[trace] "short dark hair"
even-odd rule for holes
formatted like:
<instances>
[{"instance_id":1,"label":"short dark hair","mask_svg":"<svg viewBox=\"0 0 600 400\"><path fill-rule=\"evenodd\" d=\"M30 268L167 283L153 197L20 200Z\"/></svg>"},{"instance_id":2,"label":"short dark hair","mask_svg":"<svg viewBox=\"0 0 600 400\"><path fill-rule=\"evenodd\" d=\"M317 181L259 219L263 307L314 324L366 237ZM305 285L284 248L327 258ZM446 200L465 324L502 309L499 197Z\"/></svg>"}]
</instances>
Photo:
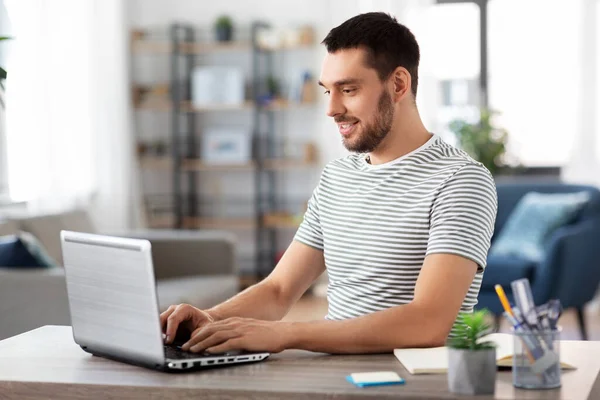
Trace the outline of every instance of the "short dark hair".
<instances>
[{"instance_id":1,"label":"short dark hair","mask_svg":"<svg viewBox=\"0 0 600 400\"><path fill-rule=\"evenodd\" d=\"M412 32L405 26L397 22L396 18L382 12L372 12L357 15L331 30L322 42L326 46L328 53L334 53L340 50L358 48L365 48L368 54L366 60L368 66L375 69L382 81L388 78L395 69L400 66L406 68L410 74L412 82L411 89L414 97L416 97L418 82L418 68L420 56L419 46Z\"/></svg>"}]
</instances>

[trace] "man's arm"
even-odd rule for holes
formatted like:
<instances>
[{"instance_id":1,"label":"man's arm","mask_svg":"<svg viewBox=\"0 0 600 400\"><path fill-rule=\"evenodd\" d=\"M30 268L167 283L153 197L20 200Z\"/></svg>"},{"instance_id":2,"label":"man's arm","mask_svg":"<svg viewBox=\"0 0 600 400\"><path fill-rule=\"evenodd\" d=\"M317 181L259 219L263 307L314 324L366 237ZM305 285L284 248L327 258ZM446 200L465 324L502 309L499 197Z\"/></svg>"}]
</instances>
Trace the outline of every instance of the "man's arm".
<instances>
[{"instance_id":1,"label":"man's arm","mask_svg":"<svg viewBox=\"0 0 600 400\"><path fill-rule=\"evenodd\" d=\"M427 256L415 287L414 300L410 303L356 318L342 321L322 321L292 324L290 331L289 347L314 351L333 353L368 353L389 352L395 348L440 346L444 345L477 270L477 263L462 257L448 254L433 254Z\"/></svg>"},{"instance_id":2,"label":"man's arm","mask_svg":"<svg viewBox=\"0 0 600 400\"><path fill-rule=\"evenodd\" d=\"M172 305L160 315L160 321L165 334L165 343L171 343L178 334L180 326L193 338L206 324L213 324L236 317L249 318L253 320L276 321L284 317L292 305L297 301L313 282L325 270L323 252L294 240L274 270L266 279L235 296L223 303L208 310L201 310L187 304Z\"/></svg>"},{"instance_id":3,"label":"man's arm","mask_svg":"<svg viewBox=\"0 0 600 400\"><path fill-rule=\"evenodd\" d=\"M258 284L252 286L225 302L206 311L216 320L221 320L233 317L240 317L274 321L279 320L285 316L291 307L306 291L310 286L325 270L325 265L322 251L306 245L297 241L293 241L284 254L280 261L270 275Z\"/></svg>"},{"instance_id":4,"label":"man's arm","mask_svg":"<svg viewBox=\"0 0 600 400\"><path fill-rule=\"evenodd\" d=\"M449 254L432 254L426 257L415 288L414 300L410 303L356 318L340 321L286 322L273 322L234 318L208 325L201 330L184 348L199 351L207 349L211 352L223 352L235 349L276 352L291 348L330 353L370 353L391 352L394 348L411 347L427 347L443 345L451 329L477 270L477 263L460 256Z\"/></svg>"}]
</instances>

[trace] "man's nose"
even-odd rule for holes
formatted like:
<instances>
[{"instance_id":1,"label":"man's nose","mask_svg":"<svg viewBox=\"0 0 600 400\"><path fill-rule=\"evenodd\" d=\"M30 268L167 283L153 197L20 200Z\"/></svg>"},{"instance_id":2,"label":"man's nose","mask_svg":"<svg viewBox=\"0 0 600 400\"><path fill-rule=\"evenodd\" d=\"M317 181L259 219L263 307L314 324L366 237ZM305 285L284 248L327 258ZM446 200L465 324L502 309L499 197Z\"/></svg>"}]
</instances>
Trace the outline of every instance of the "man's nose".
<instances>
[{"instance_id":1,"label":"man's nose","mask_svg":"<svg viewBox=\"0 0 600 400\"><path fill-rule=\"evenodd\" d=\"M329 101L327 107L327 116L331 117L335 117L337 115L343 115L346 111L346 110L339 98L333 93L329 96Z\"/></svg>"}]
</instances>

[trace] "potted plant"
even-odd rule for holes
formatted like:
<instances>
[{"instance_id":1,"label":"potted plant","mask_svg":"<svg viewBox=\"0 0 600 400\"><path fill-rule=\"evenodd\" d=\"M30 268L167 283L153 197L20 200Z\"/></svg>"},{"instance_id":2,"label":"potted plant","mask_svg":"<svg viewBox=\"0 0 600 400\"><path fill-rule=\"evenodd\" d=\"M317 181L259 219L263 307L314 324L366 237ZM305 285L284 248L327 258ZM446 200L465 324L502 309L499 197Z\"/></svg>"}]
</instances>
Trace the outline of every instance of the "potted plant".
<instances>
[{"instance_id":1,"label":"potted plant","mask_svg":"<svg viewBox=\"0 0 600 400\"><path fill-rule=\"evenodd\" d=\"M267 94L273 99L277 99L280 95L280 85L278 80L275 76L271 75L270 74L267 78L266 82L267 88Z\"/></svg>"},{"instance_id":2,"label":"potted plant","mask_svg":"<svg viewBox=\"0 0 600 400\"><path fill-rule=\"evenodd\" d=\"M5 69L1 66L0 67L0 95L4 89L4 82L3 82L7 77L7 73ZM0 36L0 42L11 39L10 37ZM4 108L4 105L2 97L0 97L0 108Z\"/></svg>"},{"instance_id":3,"label":"potted plant","mask_svg":"<svg viewBox=\"0 0 600 400\"><path fill-rule=\"evenodd\" d=\"M461 313L456 324L454 336L448 340L448 380L449 390L454 393L471 395L482 394L493 394L495 390L496 370L496 348L494 342L482 341L482 337L491 332L491 314L486 310L481 310L471 313Z\"/></svg>"},{"instance_id":4,"label":"potted plant","mask_svg":"<svg viewBox=\"0 0 600 400\"><path fill-rule=\"evenodd\" d=\"M493 125L492 120L492 116L497 113L486 109L481 109L479 121L475 123L470 123L461 119L453 120L449 125L450 130L456 135L462 149L468 153L471 157L480 162L489 170L492 175L496 175L499 170L502 169L505 164L503 159L505 155L508 138L507 130Z\"/></svg>"},{"instance_id":5,"label":"potted plant","mask_svg":"<svg viewBox=\"0 0 600 400\"><path fill-rule=\"evenodd\" d=\"M223 15L218 18L215 23L215 29L216 37L217 41L231 41L232 39L233 25L232 20L229 16Z\"/></svg>"},{"instance_id":6,"label":"potted plant","mask_svg":"<svg viewBox=\"0 0 600 400\"><path fill-rule=\"evenodd\" d=\"M7 77L7 73L5 69L0 65L0 138L2 138L5 125L4 112L5 107L4 92L5 87L4 86L4 81ZM7 40L11 39L10 37L0 36L0 43Z\"/></svg>"}]
</instances>

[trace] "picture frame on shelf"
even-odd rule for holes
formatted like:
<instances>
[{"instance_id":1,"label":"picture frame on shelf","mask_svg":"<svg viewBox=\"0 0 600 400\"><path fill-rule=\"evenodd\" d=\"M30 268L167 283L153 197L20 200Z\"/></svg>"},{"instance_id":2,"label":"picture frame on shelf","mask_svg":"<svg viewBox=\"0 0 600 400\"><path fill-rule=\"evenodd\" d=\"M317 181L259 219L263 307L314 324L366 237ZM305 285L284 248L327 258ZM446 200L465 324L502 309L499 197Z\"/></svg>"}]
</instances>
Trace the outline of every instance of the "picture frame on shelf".
<instances>
[{"instance_id":1,"label":"picture frame on shelf","mask_svg":"<svg viewBox=\"0 0 600 400\"><path fill-rule=\"evenodd\" d=\"M251 163L251 132L245 129L235 128L212 128L207 130L203 133L201 151L201 156L204 163L210 165L220 165L229 164L234 165Z\"/></svg>"}]
</instances>

